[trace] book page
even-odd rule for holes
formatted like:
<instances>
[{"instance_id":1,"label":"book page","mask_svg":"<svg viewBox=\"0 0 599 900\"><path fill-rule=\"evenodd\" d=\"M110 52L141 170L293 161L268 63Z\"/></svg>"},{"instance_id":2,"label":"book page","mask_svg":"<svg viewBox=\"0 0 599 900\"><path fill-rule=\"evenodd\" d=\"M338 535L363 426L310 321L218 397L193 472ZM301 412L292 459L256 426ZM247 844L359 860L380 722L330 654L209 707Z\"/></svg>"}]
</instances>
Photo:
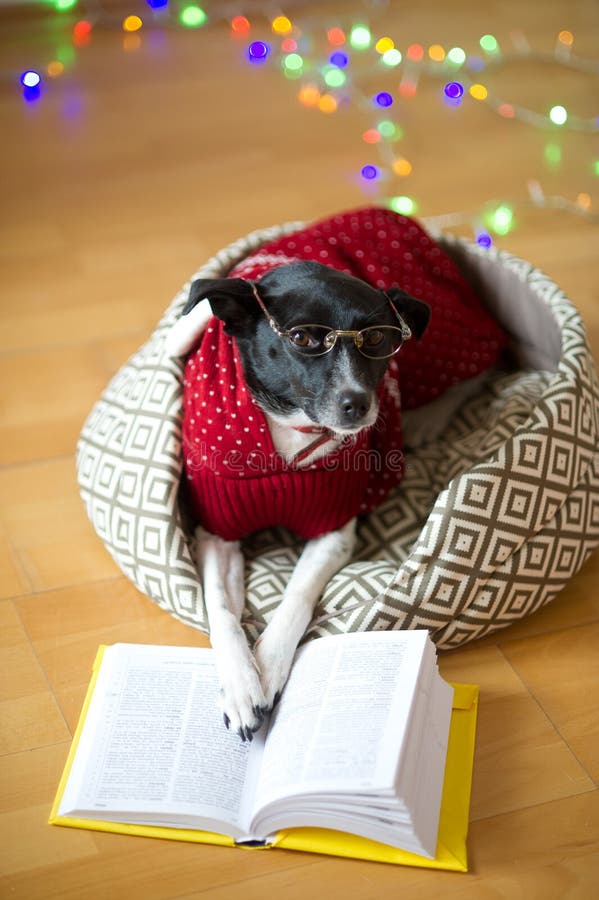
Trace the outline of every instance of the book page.
<instances>
[{"instance_id":1,"label":"book page","mask_svg":"<svg viewBox=\"0 0 599 900\"><path fill-rule=\"evenodd\" d=\"M234 835L246 832L240 823L246 783L254 778L261 752L261 738L257 736L252 744L245 743L225 729L217 703L218 683L211 650L121 644L107 648L65 792L58 811L59 815L158 824L202 827ZM207 820L203 825L196 822L199 816Z\"/></svg>"},{"instance_id":2,"label":"book page","mask_svg":"<svg viewBox=\"0 0 599 900\"><path fill-rule=\"evenodd\" d=\"M392 791L396 775L397 763L410 718L413 695L428 637L427 632L374 632L322 638L304 646L298 653L281 700L272 717L256 793L260 809L285 797L312 792L353 792Z\"/></svg>"}]
</instances>

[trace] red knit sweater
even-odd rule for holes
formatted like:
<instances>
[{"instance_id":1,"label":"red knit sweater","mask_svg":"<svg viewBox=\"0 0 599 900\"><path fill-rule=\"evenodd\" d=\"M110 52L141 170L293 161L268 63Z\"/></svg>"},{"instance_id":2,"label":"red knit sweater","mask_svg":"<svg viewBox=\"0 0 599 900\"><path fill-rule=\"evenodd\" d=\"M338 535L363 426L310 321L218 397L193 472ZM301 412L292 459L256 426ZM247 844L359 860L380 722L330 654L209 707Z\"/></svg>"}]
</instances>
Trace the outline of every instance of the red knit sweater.
<instances>
[{"instance_id":1,"label":"red knit sweater","mask_svg":"<svg viewBox=\"0 0 599 900\"><path fill-rule=\"evenodd\" d=\"M373 510L403 476L400 422L400 393L403 407L412 408L433 400L452 384L473 376L494 365L507 339L495 321L488 315L455 265L415 222L384 209L364 209L334 217L266 245L238 265L229 275L256 280L272 267L310 258L358 277L382 289L399 286L432 306L432 320L421 342L409 341L391 361L379 390L380 412L375 426L342 443L331 453L303 469L285 462L275 451L265 417L247 389L234 340L223 333L222 323L213 317L197 349L188 357L184 385L183 445L188 496L193 514L207 530L231 541L261 529L282 524L306 539L342 526L353 516Z\"/></svg>"}]
</instances>

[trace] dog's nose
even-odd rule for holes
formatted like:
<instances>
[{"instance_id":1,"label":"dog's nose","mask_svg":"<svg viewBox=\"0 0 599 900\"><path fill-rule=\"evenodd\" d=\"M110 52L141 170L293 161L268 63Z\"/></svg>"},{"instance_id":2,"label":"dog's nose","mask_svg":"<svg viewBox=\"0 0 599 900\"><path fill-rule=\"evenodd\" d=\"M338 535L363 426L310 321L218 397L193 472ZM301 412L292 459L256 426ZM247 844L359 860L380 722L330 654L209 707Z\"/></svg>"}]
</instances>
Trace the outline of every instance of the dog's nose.
<instances>
[{"instance_id":1,"label":"dog's nose","mask_svg":"<svg viewBox=\"0 0 599 900\"><path fill-rule=\"evenodd\" d=\"M368 413L370 406L369 398L366 393L359 391L352 391L348 390L339 395L339 409L344 424L350 425L357 424Z\"/></svg>"}]
</instances>

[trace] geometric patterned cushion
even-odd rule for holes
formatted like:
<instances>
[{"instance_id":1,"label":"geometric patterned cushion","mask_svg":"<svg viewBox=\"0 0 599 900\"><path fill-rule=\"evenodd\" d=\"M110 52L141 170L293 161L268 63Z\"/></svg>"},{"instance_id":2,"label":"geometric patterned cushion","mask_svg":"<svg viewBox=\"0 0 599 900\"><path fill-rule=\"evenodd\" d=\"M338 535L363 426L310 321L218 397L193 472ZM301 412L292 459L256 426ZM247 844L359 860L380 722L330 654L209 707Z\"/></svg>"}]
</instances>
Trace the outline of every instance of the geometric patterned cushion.
<instances>
[{"instance_id":1,"label":"geometric patterned cushion","mask_svg":"<svg viewBox=\"0 0 599 900\"><path fill-rule=\"evenodd\" d=\"M318 606L308 637L358 630L428 628L438 647L453 647L506 626L540 608L554 598L599 543L599 384L580 316L560 288L528 263L494 249L486 250L461 239L437 236L514 339L518 370L498 374L456 417L442 440L406 456L406 473L400 487L360 525L356 558L332 578ZM77 467L80 489L92 523L120 568L142 592L183 622L207 632L208 626L201 590L190 552L191 530L178 496L181 466L182 361L163 355L164 340L187 299L189 281L169 306L150 339L115 375L86 420L78 443ZM244 621L249 638L256 638L270 618L303 544L283 528L253 534L245 543L247 604ZM265 243L303 227L300 222L254 232L221 251L192 277L222 277L240 260Z\"/></svg>"}]
</instances>

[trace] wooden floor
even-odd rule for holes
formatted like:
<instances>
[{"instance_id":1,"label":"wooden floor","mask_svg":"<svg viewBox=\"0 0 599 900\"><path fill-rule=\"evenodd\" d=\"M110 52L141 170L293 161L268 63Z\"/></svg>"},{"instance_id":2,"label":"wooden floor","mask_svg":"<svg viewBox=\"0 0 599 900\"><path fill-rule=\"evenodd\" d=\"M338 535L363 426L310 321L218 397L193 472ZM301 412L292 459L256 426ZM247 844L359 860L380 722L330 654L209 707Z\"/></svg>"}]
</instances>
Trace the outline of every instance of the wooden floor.
<instances>
[{"instance_id":1,"label":"wooden floor","mask_svg":"<svg viewBox=\"0 0 599 900\"><path fill-rule=\"evenodd\" d=\"M298 82L283 78L276 62L251 68L223 22L198 31L164 27L127 43L118 28L96 27L60 77L46 80L41 100L25 104L16 81L25 68L45 67L69 41L68 20L39 6L33 18L0 11L2 204L0 262L2 274L0 455L1 688L0 896L9 898L185 898L342 897L579 898L596 897L599 883L599 554L595 554L555 602L525 622L440 658L445 676L481 684L481 699L469 838L471 872L459 875L283 852L254 853L57 828L45 824L99 643L126 641L202 645L205 639L160 611L119 573L88 522L75 485L74 446L84 418L111 374L146 337L174 292L214 250L255 228L288 220L307 220L389 195L412 195L423 218L461 210L478 213L489 200L517 202L514 229L496 243L538 265L565 289L583 313L595 356L599 357L598 226L581 215L527 208L527 181L538 180L547 193L599 204L596 137L574 130L547 129L500 116L487 104L467 98L457 110L441 102L442 76L421 78L415 96L394 106L405 134L394 150L413 164L411 176L391 176L369 195L357 176L363 164L378 160L378 149L360 138L376 119L355 101L359 88L368 96L388 81L373 52L355 56L357 79L348 86L349 106L329 115L297 103ZM481 34L492 31L506 54L515 41L552 54L561 29L573 31L575 52L597 59L599 8L595 0L491 3L453 2L370 4L349 1L341 4L290 4L290 12L319 46L325 26L367 18L377 37L389 33L403 52L412 43L464 47L471 55ZM529 59L480 74L495 98L544 113L558 102L583 119L596 115L597 79L553 64ZM145 4L131 0L124 11L146 10ZM253 37L269 34L261 22Z\"/></svg>"}]
</instances>

